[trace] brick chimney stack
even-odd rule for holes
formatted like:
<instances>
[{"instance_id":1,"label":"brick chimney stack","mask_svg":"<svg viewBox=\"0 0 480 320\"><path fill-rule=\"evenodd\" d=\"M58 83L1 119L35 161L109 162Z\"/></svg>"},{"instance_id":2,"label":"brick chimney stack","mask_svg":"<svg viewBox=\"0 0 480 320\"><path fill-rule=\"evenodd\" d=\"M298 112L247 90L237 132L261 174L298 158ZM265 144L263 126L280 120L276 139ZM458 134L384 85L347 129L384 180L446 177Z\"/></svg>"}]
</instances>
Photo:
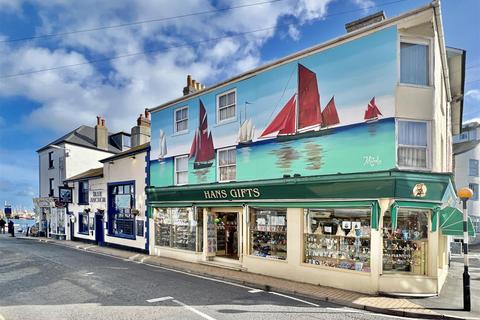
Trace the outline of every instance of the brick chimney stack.
<instances>
[{"instance_id":1,"label":"brick chimney stack","mask_svg":"<svg viewBox=\"0 0 480 320\"><path fill-rule=\"evenodd\" d=\"M95 141L97 148L104 150L108 150L108 130L105 124L105 119L104 119L99 116L97 116L97 123L95 127Z\"/></svg>"},{"instance_id":2,"label":"brick chimney stack","mask_svg":"<svg viewBox=\"0 0 480 320\"><path fill-rule=\"evenodd\" d=\"M150 114L146 108L144 113L139 115L137 119L137 125L131 128L131 147L135 147L141 145L150 141L151 131L151 125Z\"/></svg>"},{"instance_id":3,"label":"brick chimney stack","mask_svg":"<svg viewBox=\"0 0 480 320\"><path fill-rule=\"evenodd\" d=\"M205 89L205 86L199 82L195 81L197 80L192 79L191 75L187 75L187 83L186 87L183 88L183 96L188 95L202 90Z\"/></svg>"}]
</instances>

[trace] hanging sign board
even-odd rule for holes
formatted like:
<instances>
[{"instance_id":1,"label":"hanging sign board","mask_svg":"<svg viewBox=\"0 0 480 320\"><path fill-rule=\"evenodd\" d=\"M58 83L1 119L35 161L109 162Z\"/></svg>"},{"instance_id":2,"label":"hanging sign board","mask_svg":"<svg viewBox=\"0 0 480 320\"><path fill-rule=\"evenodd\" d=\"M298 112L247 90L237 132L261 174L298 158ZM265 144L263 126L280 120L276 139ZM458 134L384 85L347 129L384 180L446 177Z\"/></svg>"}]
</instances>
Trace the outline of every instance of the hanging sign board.
<instances>
[{"instance_id":1,"label":"hanging sign board","mask_svg":"<svg viewBox=\"0 0 480 320\"><path fill-rule=\"evenodd\" d=\"M59 186L59 202L63 203L64 204L68 203L72 203L72 188L64 186Z\"/></svg>"}]
</instances>

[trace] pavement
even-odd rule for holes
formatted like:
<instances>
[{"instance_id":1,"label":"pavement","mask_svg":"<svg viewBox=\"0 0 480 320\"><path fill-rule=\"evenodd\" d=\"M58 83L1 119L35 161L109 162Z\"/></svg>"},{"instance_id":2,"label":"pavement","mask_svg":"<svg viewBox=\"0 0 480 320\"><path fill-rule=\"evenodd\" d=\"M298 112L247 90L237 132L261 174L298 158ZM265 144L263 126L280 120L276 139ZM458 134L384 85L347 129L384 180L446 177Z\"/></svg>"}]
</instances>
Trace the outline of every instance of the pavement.
<instances>
[{"instance_id":1,"label":"pavement","mask_svg":"<svg viewBox=\"0 0 480 320\"><path fill-rule=\"evenodd\" d=\"M308 306L292 314L290 310L297 306L290 306L284 310L284 301L280 312L278 306L272 307L277 301L269 301L270 304L262 304L262 309L266 307L269 313L261 311L246 311L248 318L252 318L252 312L262 314L262 319L268 319L271 314L276 319L288 318L293 315L295 319L301 319L304 315L309 319L328 316L324 319L334 319L338 313L343 314L342 319L350 318L355 319L376 319L383 316L372 314L358 309L396 316L437 319L480 319L478 300L478 293L479 283L476 275L472 273L472 292L473 312L467 313L458 310L461 306L461 291L457 288L461 281L457 281L459 266L455 260L452 264L452 270L442 293L439 297L420 299L411 299L374 296L338 289L301 283L235 270L220 268L215 266L196 263L192 263L166 258L134 253L129 251L76 242L51 240L32 238L25 238L33 241L23 241L23 247L31 242L30 248L39 246L44 250L48 248L61 248L62 254L57 256L56 260L75 253L119 259L132 265L148 268L155 268L178 275L182 275L181 285L177 283L179 288L185 289L185 276L193 277L197 279L209 279L209 283L206 287L209 294L212 282L216 285L223 284L231 287L248 289L247 292L260 293L269 297L282 297L288 300L295 301ZM244 314L235 302L232 313L218 315L218 310L214 311L208 310L210 314L217 312L216 319L242 318L239 314ZM249 301L251 308L257 305L257 295L254 300ZM450 296L460 294L460 302ZM336 311L320 313L318 309ZM20 245L23 239L19 239L14 242ZM167 296L179 296L176 292ZM179 302L189 299L183 297ZM476 267L472 266L472 271L476 271ZM0 294L0 306L3 301ZM5 247L0 244L0 251ZM5 311L0 307L0 314ZM202 308L208 308L202 303ZM229 289L227 296L232 293ZM65 249L71 253L66 254ZM71 264L75 266L75 260ZM307 309L311 307L315 310ZM162 288L164 283L162 279Z\"/></svg>"}]
</instances>

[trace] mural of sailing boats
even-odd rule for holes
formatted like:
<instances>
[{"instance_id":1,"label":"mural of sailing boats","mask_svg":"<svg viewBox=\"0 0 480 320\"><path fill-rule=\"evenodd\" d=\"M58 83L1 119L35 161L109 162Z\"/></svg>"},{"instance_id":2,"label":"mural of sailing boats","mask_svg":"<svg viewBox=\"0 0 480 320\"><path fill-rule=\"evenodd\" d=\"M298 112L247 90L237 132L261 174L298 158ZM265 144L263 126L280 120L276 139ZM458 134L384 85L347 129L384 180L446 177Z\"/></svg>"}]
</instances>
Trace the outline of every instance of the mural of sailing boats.
<instances>
[{"instance_id":1,"label":"mural of sailing boats","mask_svg":"<svg viewBox=\"0 0 480 320\"><path fill-rule=\"evenodd\" d=\"M340 123L333 96L323 111L321 110L320 101L320 96L318 88L316 74L301 64L297 64L298 84L297 92L292 96L270 124L267 127L260 136L260 138L267 138L275 134L279 140L288 140L321 135L329 132L324 129L329 129L333 126Z\"/></svg>"},{"instance_id":2,"label":"mural of sailing boats","mask_svg":"<svg viewBox=\"0 0 480 320\"><path fill-rule=\"evenodd\" d=\"M211 133L208 130L207 113L202 101L200 99L199 106L199 126L196 131L194 137L189 154L189 158L194 158L194 169L199 169L206 168L212 166L215 153L213 141Z\"/></svg>"},{"instance_id":3,"label":"mural of sailing boats","mask_svg":"<svg viewBox=\"0 0 480 320\"><path fill-rule=\"evenodd\" d=\"M159 160L163 160L167 153L166 135L162 129L160 129L159 136Z\"/></svg>"},{"instance_id":4,"label":"mural of sailing boats","mask_svg":"<svg viewBox=\"0 0 480 320\"><path fill-rule=\"evenodd\" d=\"M378 108L375 102L375 97L373 97L369 103L366 110L365 111L364 119L366 122L370 122L377 121L379 118L379 116L383 116L379 109Z\"/></svg>"},{"instance_id":5,"label":"mural of sailing boats","mask_svg":"<svg viewBox=\"0 0 480 320\"><path fill-rule=\"evenodd\" d=\"M244 115L245 118L243 122L240 118L240 126L238 134L237 142L240 146L243 145L247 145L252 143L254 136L255 128L251 119L247 118L246 109L247 104L252 104L246 101L245 100Z\"/></svg>"}]
</instances>

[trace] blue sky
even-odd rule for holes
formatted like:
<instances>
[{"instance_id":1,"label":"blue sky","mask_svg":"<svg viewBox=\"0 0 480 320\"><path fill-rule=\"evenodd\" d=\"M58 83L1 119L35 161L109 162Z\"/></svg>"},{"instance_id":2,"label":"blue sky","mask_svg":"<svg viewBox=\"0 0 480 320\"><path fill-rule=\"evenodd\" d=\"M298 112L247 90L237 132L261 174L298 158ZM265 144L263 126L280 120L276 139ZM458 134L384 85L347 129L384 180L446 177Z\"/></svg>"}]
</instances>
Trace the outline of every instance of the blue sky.
<instances>
[{"instance_id":1,"label":"blue sky","mask_svg":"<svg viewBox=\"0 0 480 320\"><path fill-rule=\"evenodd\" d=\"M285 0L226 11L117 28L25 41L7 42L12 39L93 28L179 15L266 1L262 0L229 1L219 0L209 2L197 0L185 1L66 1L0 0L0 77L14 74L66 65L86 63L86 61L144 51L152 51L146 54L51 71L0 79L0 202L8 201L15 206L32 208L31 198L38 193L38 160L35 150L81 124L94 125L96 115L104 116L111 131L129 131L139 113L146 107L155 106L181 95L187 73L207 86L267 62L344 34L344 24L367 14L383 9L389 18L427 3L419 0L390 1L386 0ZM447 45L467 50L466 96L464 114L464 120L479 118L478 105L480 101L480 0L443 0L442 5L444 27ZM267 28L274 28L233 38L228 38L165 50L160 48L220 37L229 34Z\"/></svg>"}]
</instances>

